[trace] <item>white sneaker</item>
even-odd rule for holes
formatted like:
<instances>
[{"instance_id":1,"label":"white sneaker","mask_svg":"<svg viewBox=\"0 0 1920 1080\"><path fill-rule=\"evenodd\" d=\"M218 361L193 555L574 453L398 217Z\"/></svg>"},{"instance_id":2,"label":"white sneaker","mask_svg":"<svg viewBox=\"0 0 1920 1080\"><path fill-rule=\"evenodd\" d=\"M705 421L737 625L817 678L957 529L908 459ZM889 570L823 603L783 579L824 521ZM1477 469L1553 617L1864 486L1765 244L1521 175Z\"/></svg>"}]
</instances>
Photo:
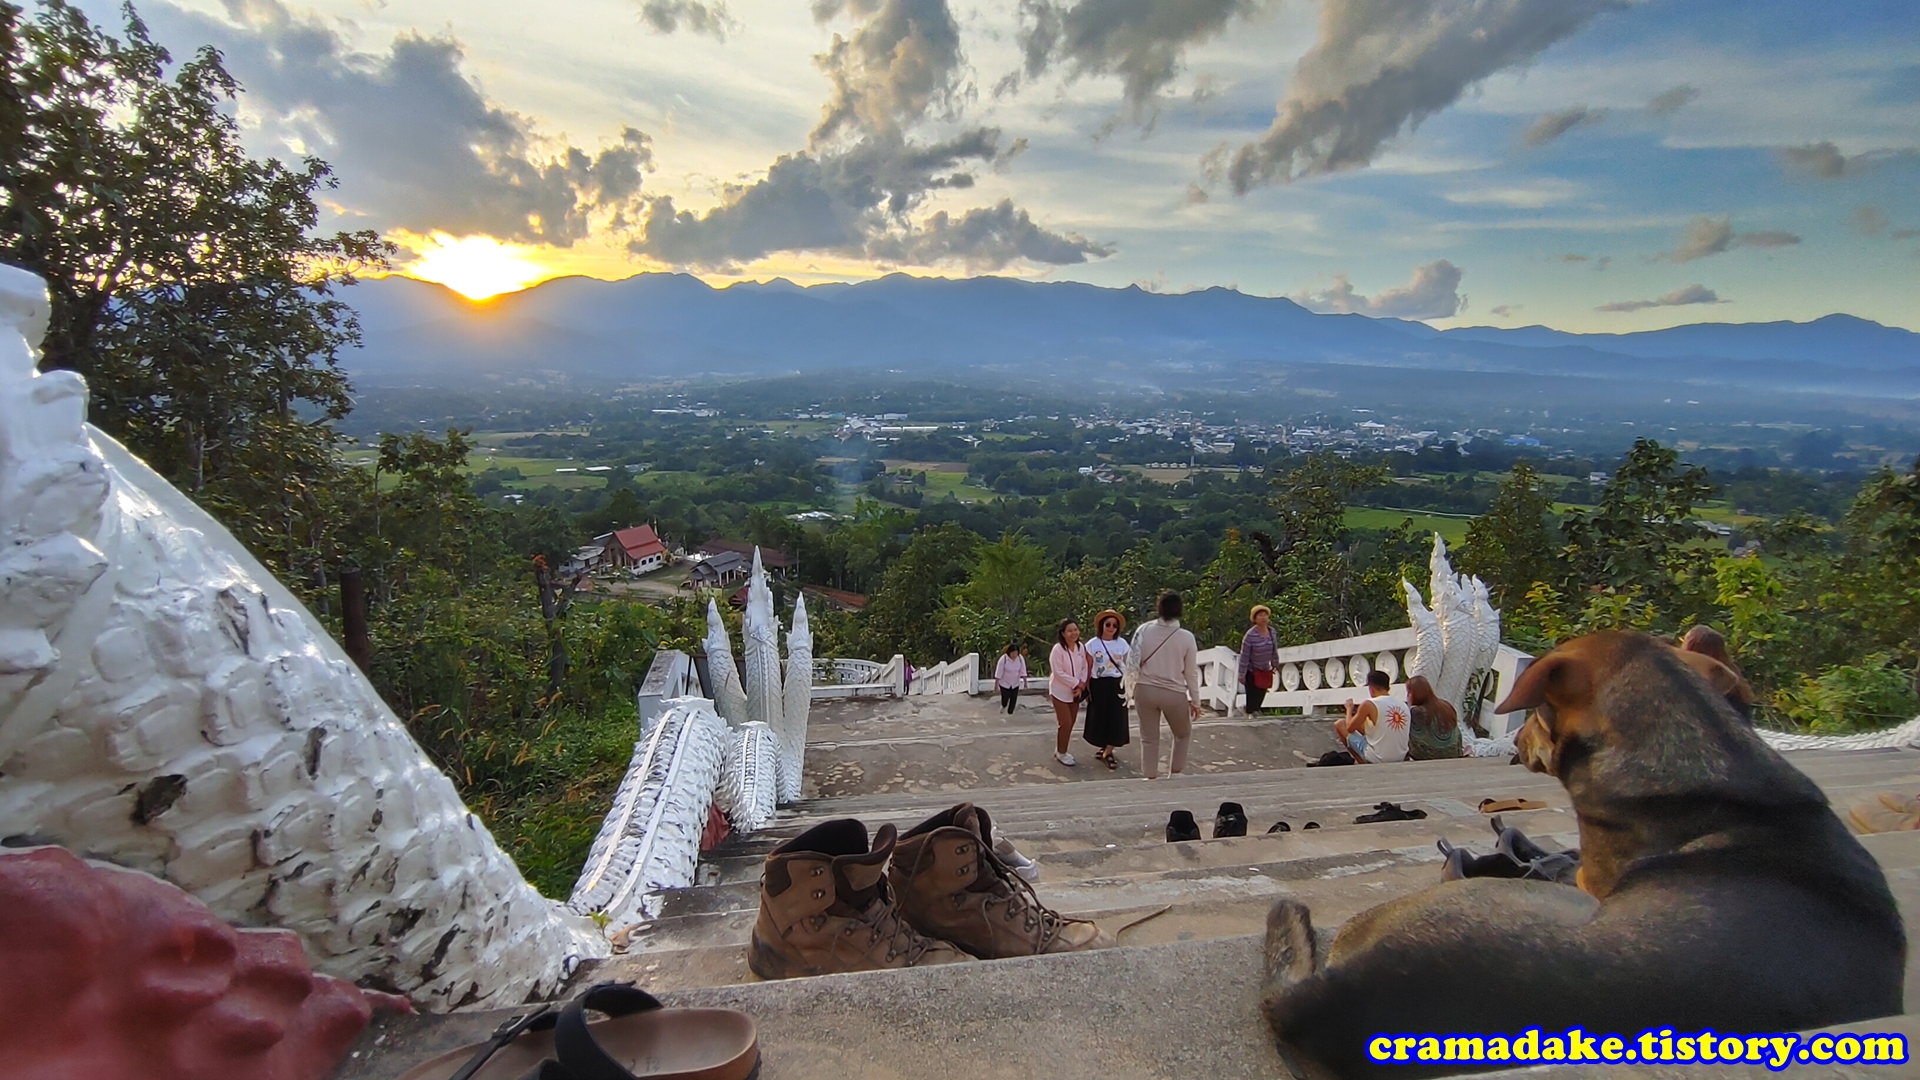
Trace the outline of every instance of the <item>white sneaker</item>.
<instances>
[{"instance_id":1,"label":"white sneaker","mask_svg":"<svg viewBox=\"0 0 1920 1080\"><path fill-rule=\"evenodd\" d=\"M1040 873L1036 862L1017 851L1006 837L997 837L993 846L994 852L1014 873L1030 883L1039 882Z\"/></svg>"},{"instance_id":2,"label":"white sneaker","mask_svg":"<svg viewBox=\"0 0 1920 1080\"><path fill-rule=\"evenodd\" d=\"M1062 753L1056 752L1055 756L1057 761L1063 765L1070 767L1077 766L1077 761L1071 753Z\"/></svg>"}]
</instances>

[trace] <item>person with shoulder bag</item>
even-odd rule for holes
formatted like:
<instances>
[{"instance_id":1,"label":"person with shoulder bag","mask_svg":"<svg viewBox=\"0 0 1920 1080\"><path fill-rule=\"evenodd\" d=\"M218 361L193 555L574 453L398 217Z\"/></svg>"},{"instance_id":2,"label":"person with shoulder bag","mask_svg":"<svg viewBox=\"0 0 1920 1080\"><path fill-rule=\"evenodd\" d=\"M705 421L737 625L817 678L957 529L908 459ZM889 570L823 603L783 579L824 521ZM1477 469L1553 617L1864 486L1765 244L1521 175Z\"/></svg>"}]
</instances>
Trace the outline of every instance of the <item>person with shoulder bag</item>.
<instances>
[{"instance_id":1,"label":"person with shoulder bag","mask_svg":"<svg viewBox=\"0 0 1920 1080\"><path fill-rule=\"evenodd\" d=\"M1268 605L1260 604L1251 609L1252 624L1243 637L1238 663L1239 680L1244 689L1247 715L1256 715L1263 706L1265 694L1276 686L1277 638L1270 625L1271 615Z\"/></svg>"},{"instance_id":2,"label":"person with shoulder bag","mask_svg":"<svg viewBox=\"0 0 1920 1080\"><path fill-rule=\"evenodd\" d=\"M1180 776L1185 770L1193 722L1199 718L1200 683L1195 636L1179 625L1184 603L1176 592L1165 592L1156 604L1159 618L1142 626L1132 644L1132 656L1139 659L1131 666L1135 676L1134 699L1139 718L1143 749L1143 770L1149 779L1159 779L1159 740L1162 721L1174 735L1168 776Z\"/></svg>"},{"instance_id":3,"label":"person with shoulder bag","mask_svg":"<svg viewBox=\"0 0 1920 1080\"><path fill-rule=\"evenodd\" d=\"M1080 703L1087 693L1090 672L1088 655L1080 640L1080 629L1077 621L1069 617L1061 621L1057 628L1055 645L1050 652L1049 696L1056 716L1057 730L1055 759L1061 764L1070 767L1077 765L1077 761L1068 750Z\"/></svg>"}]
</instances>

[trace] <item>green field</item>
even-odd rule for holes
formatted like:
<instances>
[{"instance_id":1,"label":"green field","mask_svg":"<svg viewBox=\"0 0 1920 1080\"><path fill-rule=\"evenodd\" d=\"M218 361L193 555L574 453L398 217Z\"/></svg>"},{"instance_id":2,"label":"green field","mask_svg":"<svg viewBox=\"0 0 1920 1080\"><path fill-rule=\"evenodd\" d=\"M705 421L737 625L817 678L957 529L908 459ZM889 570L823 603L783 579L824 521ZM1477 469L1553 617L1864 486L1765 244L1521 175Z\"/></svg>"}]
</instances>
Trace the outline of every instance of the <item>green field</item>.
<instances>
[{"instance_id":1,"label":"green field","mask_svg":"<svg viewBox=\"0 0 1920 1080\"><path fill-rule=\"evenodd\" d=\"M1410 519L1417 534L1437 532L1450 544L1456 544L1465 538L1469 521L1463 517L1448 517L1430 513L1349 507L1344 515L1348 528L1378 530L1393 528Z\"/></svg>"}]
</instances>

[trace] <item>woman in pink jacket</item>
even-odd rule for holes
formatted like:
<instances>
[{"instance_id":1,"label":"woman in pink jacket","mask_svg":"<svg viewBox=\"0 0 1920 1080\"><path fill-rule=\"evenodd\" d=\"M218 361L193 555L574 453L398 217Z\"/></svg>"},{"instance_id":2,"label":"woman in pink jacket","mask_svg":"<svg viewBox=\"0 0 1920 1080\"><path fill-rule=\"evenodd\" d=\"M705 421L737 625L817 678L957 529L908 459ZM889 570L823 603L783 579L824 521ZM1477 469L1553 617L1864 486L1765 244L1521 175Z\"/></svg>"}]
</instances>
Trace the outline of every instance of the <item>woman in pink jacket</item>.
<instances>
[{"instance_id":1,"label":"woman in pink jacket","mask_svg":"<svg viewBox=\"0 0 1920 1080\"><path fill-rule=\"evenodd\" d=\"M1080 639L1080 629L1075 619L1063 619L1057 629L1057 642L1050 652L1049 694L1058 724L1055 759L1064 766L1075 766L1078 762L1068 751L1072 732L1078 716L1079 704L1087 692L1090 675L1089 659Z\"/></svg>"}]
</instances>

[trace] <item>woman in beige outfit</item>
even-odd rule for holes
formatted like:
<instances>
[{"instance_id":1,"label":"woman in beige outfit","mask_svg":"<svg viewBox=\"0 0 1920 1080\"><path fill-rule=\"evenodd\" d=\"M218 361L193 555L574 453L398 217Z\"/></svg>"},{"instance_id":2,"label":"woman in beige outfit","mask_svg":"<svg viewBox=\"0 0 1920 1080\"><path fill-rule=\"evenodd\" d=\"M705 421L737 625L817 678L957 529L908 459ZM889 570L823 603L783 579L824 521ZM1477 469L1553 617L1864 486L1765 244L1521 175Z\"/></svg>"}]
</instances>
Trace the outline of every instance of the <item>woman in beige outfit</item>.
<instances>
[{"instance_id":1,"label":"woman in beige outfit","mask_svg":"<svg viewBox=\"0 0 1920 1080\"><path fill-rule=\"evenodd\" d=\"M1178 624L1184 607L1178 593L1162 593L1157 605L1158 619L1144 625L1136 634L1129 659L1135 674L1134 701L1139 714L1143 751L1143 769L1149 779L1158 779L1160 726L1163 719L1173 735L1169 775L1181 775L1185 768L1193 723L1199 716L1200 685L1195 637Z\"/></svg>"}]
</instances>

